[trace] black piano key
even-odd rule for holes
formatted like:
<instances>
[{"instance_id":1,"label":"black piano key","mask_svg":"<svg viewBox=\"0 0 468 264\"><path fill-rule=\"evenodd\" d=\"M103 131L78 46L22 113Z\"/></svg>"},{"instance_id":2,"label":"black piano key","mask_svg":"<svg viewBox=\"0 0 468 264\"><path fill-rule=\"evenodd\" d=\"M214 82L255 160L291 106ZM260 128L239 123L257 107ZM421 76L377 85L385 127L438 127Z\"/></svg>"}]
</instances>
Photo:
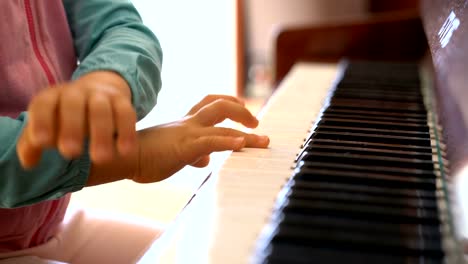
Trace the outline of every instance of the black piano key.
<instances>
[{"instance_id":1,"label":"black piano key","mask_svg":"<svg viewBox=\"0 0 468 264\"><path fill-rule=\"evenodd\" d=\"M389 236L377 236L371 233L357 232L351 230L315 228L304 228L298 227L281 225L272 238L272 244L287 244L312 248L321 247L340 249L354 250L360 252L375 252L399 255L408 255L416 257L422 256L438 258L442 258L444 254L439 240L435 240L412 238L401 238Z\"/></svg>"},{"instance_id":2,"label":"black piano key","mask_svg":"<svg viewBox=\"0 0 468 264\"><path fill-rule=\"evenodd\" d=\"M394 81L400 80L403 78L420 79L412 75L417 74L418 70L418 64L413 62L400 62L384 61L386 62L376 61L353 60L348 62L348 67L346 72L349 74L356 74L363 73L369 75L375 74L379 78L385 79L395 77L399 77ZM381 76L384 72L386 74ZM389 75L390 72L393 75ZM384 71L382 74L381 71Z\"/></svg>"},{"instance_id":3,"label":"black piano key","mask_svg":"<svg viewBox=\"0 0 468 264\"><path fill-rule=\"evenodd\" d=\"M413 119L423 120L427 122L427 115L425 112L419 113L408 113L400 111L400 112L396 111L379 109L380 108L371 109L367 108L353 107L340 106L330 105L325 111L325 113L334 113L339 114L343 116L352 115L370 116L381 117L385 117Z\"/></svg>"},{"instance_id":4,"label":"black piano key","mask_svg":"<svg viewBox=\"0 0 468 264\"><path fill-rule=\"evenodd\" d=\"M367 99L361 99L335 98L331 97L330 104L335 106L357 107L369 110L374 109L387 109L393 111L408 113L423 113L426 111L424 105L419 103L404 102L384 101L375 100Z\"/></svg>"},{"instance_id":5,"label":"black piano key","mask_svg":"<svg viewBox=\"0 0 468 264\"><path fill-rule=\"evenodd\" d=\"M308 152L320 151L318 152L341 153L357 154L366 155L384 156L391 157L410 158L423 160L427 160L432 161L432 153L424 152L393 150L384 149L364 147L342 146L325 145L317 144L311 144L304 149Z\"/></svg>"},{"instance_id":6,"label":"black piano key","mask_svg":"<svg viewBox=\"0 0 468 264\"><path fill-rule=\"evenodd\" d=\"M378 143L359 141L350 141L341 139L339 140L326 139L322 139L314 138L314 144L317 145L341 146L355 147L362 148L371 148L383 150L394 150L399 151L416 152L431 153L433 149L429 146L406 145L402 144L394 144ZM308 139L304 145L310 145L311 141Z\"/></svg>"},{"instance_id":7,"label":"black piano key","mask_svg":"<svg viewBox=\"0 0 468 264\"><path fill-rule=\"evenodd\" d=\"M388 175L400 176L415 177L434 179L437 178L433 171L416 169L408 168L402 168L386 166L370 166L349 164L335 163L329 161L325 162L308 162L300 161L295 167L300 170L303 169L324 169L342 171L349 171L363 173L384 173Z\"/></svg>"},{"instance_id":8,"label":"black piano key","mask_svg":"<svg viewBox=\"0 0 468 264\"><path fill-rule=\"evenodd\" d=\"M353 80L342 79L336 86L336 90L351 90L366 91L391 92L396 92L417 94L421 94L421 91L418 91L419 83L390 83L385 81L377 80L369 80L366 82L360 82Z\"/></svg>"},{"instance_id":9,"label":"black piano key","mask_svg":"<svg viewBox=\"0 0 468 264\"><path fill-rule=\"evenodd\" d=\"M392 92L397 93L401 93L402 97L407 94L416 95L420 95L421 97L421 92L415 89L413 89L419 85L414 83L412 84L406 84L388 83L380 81L376 81L365 83L361 83L345 80L340 82L336 86L336 90L344 90L348 91L349 90L362 91L366 92L367 91L372 91L386 93Z\"/></svg>"},{"instance_id":10,"label":"black piano key","mask_svg":"<svg viewBox=\"0 0 468 264\"><path fill-rule=\"evenodd\" d=\"M305 152L315 152L342 153L366 155L373 155L377 156L390 157L411 158L430 161L433 157L433 153L429 150L424 151L420 149L412 148L407 148L403 149L390 144L388 147L375 146L370 144L360 144L356 142L347 141L347 142L328 140L323 140L319 142L315 141L311 145L311 140L307 140L304 144L302 148L296 157L295 162L297 162L303 157Z\"/></svg>"},{"instance_id":11,"label":"black piano key","mask_svg":"<svg viewBox=\"0 0 468 264\"><path fill-rule=\"evenodd\" d=\"M438 212L435 210L430 210L422 208L407 208L385 207L378 205L373 205L349 202L345 203L332 201L318 200L301 200L292 198L288 198L285 203L283 210L286 212L291 212L303 214L316 213L324 213L332 215L341 215L346 214L353 218L367 217L370 219L384 219L384 221L397 221L398 218L405 223L421 223L436 224L440 223L438 216Z\"/></svg>"},{"instance_id":12,"label":"black piano key","mask_svg":"<svg viewBox=\"0 0 468 264\"><path fill-rule=\"evenodd\" d=\"M387 91L381 87L372 87L360 88L342 83L339 83L334 93L335 98L340 96L354 98L365 98L370 99L396 101L405 102L409 102L414 101L421 104L422 100L421 93L414 91L410 90L406 90L394 89L394 86L389 86Z\"/></svg>"},{"instance_id":13,"label":"black piano key","mask_svg":"<svg viewBox=\"0 0 468 264\"><path fill-rule=\"evenodd\" d=\"M413 153L418 153L419 157L423 155L427 157L433 155L431 148L426 146L405 145L397 144L391 144L357 141L353 141L358 133L354 133L351 138L349 137L350 133L346 133L346 138L340 137L343 133L333 132L328 132L316 131L309 136L304 142L300 151L297 155L295 161L296 163L304 154L304 152L309 152L308 148L315 146L318 148L324 148L323 152L334 152L330 149L337 148L351 148L360 149L379 152L380 153L395 151L394 153L402 152ZM369 138L374 141L383 139L383 137ZM360 132L358 137L366 138ZM329 138L322 139L327 136ZM317 137L322 137L321 139Z\"/></svg>"},{"instance_id":14,"label":"black piano key","mask_svg":"<svg viewBox=\"0 0 468 264\"><path fill-rule=\"evenodd\" d=\"M402 73L401 78L397 78L381 79L380 76L374 75L366 75L365 79L362 74L355 75L354 73L347 72L343 74L342 78L339 82L339 84L345 85L337 87L357 87L362 89L378 87L374 89L391 90L412 91L416 92L420 91L420 82L419 78L405 78Z\"/></svg>"},{"instance_id":15,"label":"black piano key","mask_svg":"<svg viewBox=\"0 0 468 264\"><path fill-rule=\"evenodd\" d=\"M442 239L438 225L433 225L416 223L412 224L402 223L394 223L370 221L366 219L351 219L343 216L341 217L326 215L308 215L289 213L282 213L272 220L278 222L278 225L299 226L306 228L328 228L352 230L361 232L379 234L383 236L388 236L405 237L436 240Z\"/></svg>"},{"instance_id":16,"label":"black piano key","mask_svg":"<svg viewBox=\"0 0 468 264\"><path fill-rule=\"evenodd\" d=\"M374 64L370 67L367 65L372 65L367 62L364 64L352 62L349 65L343 75L343 81L362 83L383 82L389 83L388 82L400 84L413 84L411 83L419 84L420 80L419 76L414 76L418 74L413 68L408 67L405 65L400 65L392 67L383 66L382 64Z\"/></svg>"},{"instance_id":17,"label":"black piano key","mask_svg":"<svg viewBox=\"0 0 468 264\"><path fill-rule=\"evenodd\" d=\"M323 119L316 128L314 132L334 132L341 133L352 132L356 133L376 135L383 136L395 136L412 138L431 139L431 135L428 129L424 131L412 130L408 129L402 130L394 126L389 127L385 128L381 127L368 127L355 123L354 124L350 123L344 124L346 123L332 122L334 123L327 122L327 119ZM365 120L362 122L366 122Z\"/></svg>"},{"instance_id":18,"label":"black piano key","mask_svg":"<svg viewBox=\"0 0 468 264\"><path fill-rule=\"evenodd\" d=\"M362 185L343 183L338 183L326 181L306 181L298 179L292 180L287 188L294 188L300 190L309 190L311 191L316 190L334 192L339 192L343 191L350 192L364 193L376 195L380 195L388 197L398 197L419 198L436 199L437 197L436 193L432 191L422 190L417 189L409 188L405 186L400 186L400 188L396 188L384 186L382 187L378 186Z\"/></svg>"},{"instance_id":19,"label":"black piano key","mask_svg":"<svg viewBox=\"0 0 468 264\"><path fill-rule=\"evenodd\" d=\"M290 212L300 214L326 214L338 216L346 215L351 218L363 218L374 219L380 221L407 223L416 223L439 224L438 213L433 210L419 209L401 208L385 207L373 205L355 204L344 204L339 202L335 202L319 200L312 201L308 200L307 201L291 199L287 199L283 209L285 213Z\"/></svg>"},{"instance_id":20,"label":"black piano key","mask_svg":"<svg viewBox=\"0 0 468 264\"><path fill-rule=\"evenodd\" d=\"M423 102L419 95L409 94L394 94L396 93L388 94L380 93L377 91L363 91L359 92L351 90L344 91L338 91L334 93L334 98L357 99L379 100L385 102L389 101L398 102L403 102L422 104Z\"/></svg>"},{"instance_id":21,"label":"black piano key","mask_svg":"<svg viewBox=\"0 0 468 264\"><path fill-rule=\"evenodd\" d=\"M411 91L395 89L391 89L394 87L389 87L390 90L378 89L382 87L374 87L362 88L352 87L339 83L337 88L334 93L334 96L350 96L358 95L363 97L361 98L371 97L375 96L375 98L368 98L371 99L379 99L380 95L383 99L382 100L398 101L402 101L406 99L411 99L406 102L411 100L419 103L423 101L422 100L421 93L416 91ZM344 89L339 89L342 87Z\"/></svg>"},{"instance_id":22,"label":"black piano key","mask_svg":"<svg viewBox=\"0 0 468 264\"><path fill-rule=\"evenodd\" d=\"M347 70L344 74L341 82L345 83L356 84L367 84L369 87L369 84L389 84L387 83L395 84L396 86L406 90L413 90L417 89L420 83L420 79L419 76L411 76L418 73L406 71L402 71L400 67L400 69L391 69L393 76L389 76L389 70L387 69L369 68L364 71L356 71L355 65L350 65Z\"/></svg>"},{"instance_id":23,"label":"black piano key","mask_svg":"<svg viewBox=\"0 0 468 264\"><path fill-rule=\"evenodd\" d=\"M305 200L318 200L336 202L340 202L344 204L365 204L389 207L396 207L416 209L437 210L437 204L436 200L419 198L406 198L388 197L363 193L349 192L336 192L316 191L304 190L292 188L287 195L288 199Z\"/></svg>"},{"instance_id":24,"label":"black piano key","mask_svg":"<svg viewBox=\"0 0 468 264\"><path fill-rule=\"evenodd\" d=\"M310 151L312 152L304 151L298 159L299 161L310 162L324 162L328 161L336 163L344 164L361 165L371 164L377 166L389 166L403 168L414 168L424 170L430 170L434 168L434 164L431 160L427 160L412 158L406 158L383 156L357 154L345 153L333 153L322 151Z\"/></svg>"},{"instance_id":25,"label":"black piano key","mask_svg":"<svg viewBox=\"0 0 468 264\"><path fill-rule=\"evenodd\" d=\"M379 62L358 62L354 61L350 62L343 75L343 81L362 83L369 83L380 82L402 84L420 84L420 79L418 73L418 66L414 63L395 63L387 62L383 63Z\"/></svg>"},{"instance_id":26,"label":"black piano key","mask_svg":"<svg viewBox=\"0 0 468 264\"><path fill-rule=\"evenodd\" d=\"M383 93L393 93L412 94L421 95L421 91L418 90L419 83L389 83L384 81L378 80L369 80L366 82L359 82L352 80L342 79L336 86L336 90L342 90L346 91L350 90L365 91L375 91Z\"/></svg>"},{"instance_id":27,"label":"black piano key","mask_svg":"<svg viewBox=\"0 0 468 264\"><path fill-rule=\"evenodd\" d=\"M418 257L390 254L370 252L362 252L339 249L320 247L315 248L294 246L286 244L281 244L277 243L270 246L271 253L263 263L276 264L308 264L312 263L321 264L377 264L422 264L439 264L443 263L443 259L435 257L430 257L422 256Z\"/></svg>"},{"instance_id":28,"label":"black piano key","mask_svg":"<svg viewBox=\"0 0 468 264\"><path fill-rule=\"evenodd\" d=\"M403 122L426 125L427 123L427 117L421 118L407 117L401 116L397 117L393 116L378 115L374 113L365 112L361 114L344 111L340 112L328 110L323 113L322 118L330 118L328 117L337 118L349 118L363 121L367 120L371 121L376 120L392 122Z\"/></svg>"},{"instance_id":29,"label":"black piano key","mask_svg":"<svg viewBox=\"0 0 468 264\"><path fill-rule=\"evenodd\" d=\"M401 186L405 186L405 188L410 188L429 191L436 189L436 185L435 180L431 179L418 178L414 177L401 177L390 175L371 173L366 173L366 174L347 171L342 171L319 169L304 169L299 171L294 175L294 179L315 182L327 182L344 183L368 186L387 187L400 188Z\"/></svg>"},{"instance_id":30,"label":"black piano key","mask_svg":"<svg viewBox=\"0 0 468 264\"><path fill-rule=\"evenodd\" d=\"M406 87L396 84L376 83L372 83L369 87L364 84L341 82L339 82L336 87L335 92L339 91L344 92L349 92L358 93L362 92L367 93L372 93L388 95L397 95L401 97L410 96L417 97L421 98L421 92L417 90L413 89L407 89L411 87ZM411 86L413 85L408 85Z\"/></svg>"},{"instance_id":31,"label":"black piano key","mask_svg":"<svg viewBox=\"0 0 468 264\"><path fill-rule=\"evenodd\" d=\"M321 118L320 125L338 126L347 127L368 128L388 130L414 131L421 132L426 136L429 130L427 124L419 124L399 122L379 121L371 120L373 121L367 120L363 120L347 118L336 118L333 117L329 118Z\"/></svg>"},{"instance_id":32,"label":"black piano key","mask_svg":"<svg viewBox=\"0 0 468 264\"><path fill-rule=\"evenodd\" d=\"M324 139L340 141L340 140L349 141L356 141L374 143L406 145L425 146L430 147L431 142L429 138L407 137L398 136L382 135L378 135L368 134L349 132L322 132L318 131L313 133L311 139Z\"/></svg>"},{"instance_id":33,"label":"black piano key","mask_svg":"<svg viewBox=\"0 0 468 264\"><path fill-rule=\"evenodd\" d=\"M360 127L355 127L340 125L321 125L316 128L315 132L324 132L322 133L331 132L341 133L346 132L352 132L364 134L379 135L397 136L406 137L416 137L430 139L430 135L429 132L409 131L399 130L391 128L389 129L376 128Z\"/></svg>"}]
</instances>

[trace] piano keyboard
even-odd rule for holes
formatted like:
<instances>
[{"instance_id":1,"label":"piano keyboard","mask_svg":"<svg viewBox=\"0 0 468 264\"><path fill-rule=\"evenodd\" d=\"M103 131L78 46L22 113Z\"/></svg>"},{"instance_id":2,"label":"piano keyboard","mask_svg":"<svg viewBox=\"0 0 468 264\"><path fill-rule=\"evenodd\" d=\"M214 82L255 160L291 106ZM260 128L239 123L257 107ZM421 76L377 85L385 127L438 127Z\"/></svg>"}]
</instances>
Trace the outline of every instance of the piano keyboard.
<instances>
[{"instance_id":1,"label":"piano keyboard","mask_svg":"<svg viewBox=\"0 0 468 264\"><path fill-rule=\"evenodd\" d=\"M296 159L296 165L291 178L283 189L269 226L262 239L257 261L264 263L442 263L446 261L443 244L442 222L447 222L448 214L445 207L440 208L439 203L445 199L440 170L437 164L438 159L428 123L428 117L421 90L418 64L407 64L371 63L349 63L330 101Z\"/></svg>"},{"instance_id":2,"label":"piano keyboard","mask_svg":"<svg viewBox=\"0 0 468 264\"><path fill-rule=\"evenodd\" d=\"M438 141L439 128L433 125L435 117L425 109L430 103L423 101L417 67L413 65L387 65L357 63L349 65L300 63L294 67L268 102L260 116L260 126L253 132L270 135L270 149L248 149L232 153L211 177L179 218L179 227L172 228L148 250L140 263L216 263L458 263L458 249L454 241L444 178L443 144ZM382 80L381 73L389 73Z\"/></svg>"}]
</instances>

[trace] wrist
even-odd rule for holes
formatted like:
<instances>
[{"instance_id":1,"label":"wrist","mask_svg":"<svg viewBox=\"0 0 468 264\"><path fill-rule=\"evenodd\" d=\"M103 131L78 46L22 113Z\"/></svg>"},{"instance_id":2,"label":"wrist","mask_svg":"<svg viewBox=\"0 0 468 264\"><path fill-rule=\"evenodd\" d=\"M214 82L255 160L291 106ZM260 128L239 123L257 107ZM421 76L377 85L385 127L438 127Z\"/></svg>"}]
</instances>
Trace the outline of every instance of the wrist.
<instances>
[{"instance_id":1,"label":"wrist","mask_svg":"<svg viewBox=\"0 0 468 264\"><path fill-rule=\"evenodd\" d=\"M96 71L85 74L75 81L78 83L84 83L86 87L89 87L95 89L101 89L110 90L117 93L121 94L131 100L132 95L130 86L124 78L119 74L115 72L111 71ZM86 85L88 82L94 85Z\"/></svg>"},{"instance_id":2,"label":"wrist","mask_svg":"<svg viewBox=\"0 0 468 264\"><path fill-rule=\"evenodd\" d=\"M133 180L138 170L138 158L137 154L130 156L123 157L118 155L110 162L103 164L99 164L91 163L91 167L90 172L86 186L91 186L103 184L126 179Z\"/></svg>"}]
</instances>

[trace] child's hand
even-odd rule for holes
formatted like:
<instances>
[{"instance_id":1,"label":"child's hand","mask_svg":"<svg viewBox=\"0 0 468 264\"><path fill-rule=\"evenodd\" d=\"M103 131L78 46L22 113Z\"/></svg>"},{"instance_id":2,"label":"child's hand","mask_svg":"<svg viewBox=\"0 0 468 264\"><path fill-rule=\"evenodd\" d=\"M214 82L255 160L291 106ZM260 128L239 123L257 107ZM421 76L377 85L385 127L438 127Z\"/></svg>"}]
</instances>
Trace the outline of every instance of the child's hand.
<instances>
[{"instance_id":1,"label":"child's hand","mask_svg":"<svg viewBox=\"0 0 468 264\"><path fill-rule=\"evenodd\" d=\"M135 129L136 115L131 104L131 92L125 80L116 73L103 71L88 74L73 82L58 85L44 90L34 97L28 108L28 122L17 144L17 151L22 165L27 168L34 166L40 159L42 151L46 148L57 148L63 156L71 159L81 154L83 150L84 141L87 136L90 140L90 155L93 162L100 163L112 160L116 151L122 156L128 155L136 150L136 133Z\"/></svg>"},{"instance_id":2,"label":"child's hand","mask_svg":"<svg viewBox=\"0 0 468 264\"><path fill-rule=\"evenodd\" d=\"M247 110L239 99L228 96L209 96L192 108L185 118L178 121L149 128L139 132L138 137L139 145L138 168L131 179L137 182L151 182L163 180L188 165L200 167L206 166L209 161L209 154L218 151L233 150L237 151L245 147L251 147L266 148L269 144L269 137L246 133L233 129L214 126L227 118L240 123L252 129L258 125L258 120Z\"/></svg>"}]
</instances>

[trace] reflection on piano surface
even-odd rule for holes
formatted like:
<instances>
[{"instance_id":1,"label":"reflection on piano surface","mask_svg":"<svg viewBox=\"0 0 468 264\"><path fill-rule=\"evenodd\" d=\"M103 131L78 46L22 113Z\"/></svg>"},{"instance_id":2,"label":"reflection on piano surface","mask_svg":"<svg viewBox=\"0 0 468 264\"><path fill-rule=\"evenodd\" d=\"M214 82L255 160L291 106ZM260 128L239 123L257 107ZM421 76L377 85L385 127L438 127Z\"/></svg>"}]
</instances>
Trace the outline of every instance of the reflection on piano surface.
<instances>
[{"instance_id":1,"label":"reflection on piano surface","mask_svg":"<svg viewBox=\"0 0 468 264\"><path fill-rule=\"evenodd\" d=\"M465 18L467 3L453 0L439 2L423 1L424 24L432 55L418 61L394 62L349 61L340 64L296 63L282 82L263 110L260 125L254 132L271 135L270 149L249 149L229 155L220 169L215 171L173 225L148 251L141 259L141 263L405 263L464 263L462 242L457 218L463 215L453 199L454 176L468 164L468 109L465 70L468 66L468 36L461 34L468 23ZM451 28L449 41L444 25L457 18L459 25Z\"/></svg>"}]
</instances>

